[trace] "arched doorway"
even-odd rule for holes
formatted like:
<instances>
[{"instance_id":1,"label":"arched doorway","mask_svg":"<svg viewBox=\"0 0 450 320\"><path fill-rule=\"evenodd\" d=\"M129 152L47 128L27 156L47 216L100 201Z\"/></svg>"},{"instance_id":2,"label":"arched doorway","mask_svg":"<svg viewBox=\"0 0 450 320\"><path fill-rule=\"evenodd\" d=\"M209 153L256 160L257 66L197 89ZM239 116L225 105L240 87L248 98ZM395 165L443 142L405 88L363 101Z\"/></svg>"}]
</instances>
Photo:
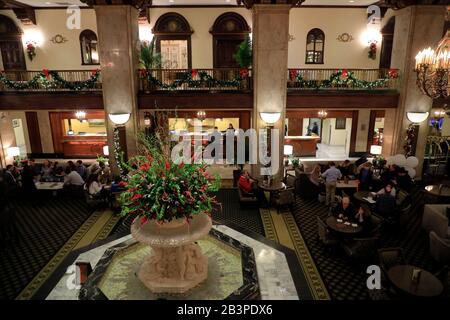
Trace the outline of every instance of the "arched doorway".
<instances>
[{"instance_id":1,"label":"arched doorway","mask_svg":"<svg viewBox=\"0 0 450 320\"><path fill-rule=\"evenodd\" d=\"M155 36L156 48L157 52L161 53L161 65L163 69L187 69L192 67L191 48L191 35L193 32L187 20L179 14L174 12L170 12L160 16L156 22L152 32Z\"/></svg>"},{"instance_id":2,"label":"arched doorway","mask_svg":"<svg viewBox=\"0 0 450 320\"><path fill-rule=\"evenodd\" d=\"M213 36L213 64L214 68L235 68L239 67L234 58L235 51L240 44L250 32L250 28L244 18L239 14L232 12L226 12L218 17L215 21L210 31Z\"/></svg>"},{"instance_id":3,"label":"arched doorway","mask_svg":"<svg viewBox=\"0 0 450 320\"><path fill-rule=\"evenodd\" d=\"M22 42L21 38L22 36L22 32L16 25L13 20L6 16L0 14L0 50L2 58L3 64L3 70L7 71L16 70L26 70L26 67Z\"/></svg>"},{"instance_id":4,"label":"arched doorway","mask_svg":"<svg viewBox=\"0 0 450 320\"><path fill-rule=\"evenodd\" d=\"M386 69L390 68L393 45L393 41L395 25L395 16L391 17L384 27L383 27L381 31L382 37L382 43L380 56L379 69Z\"/></svg>"}]
</instances>

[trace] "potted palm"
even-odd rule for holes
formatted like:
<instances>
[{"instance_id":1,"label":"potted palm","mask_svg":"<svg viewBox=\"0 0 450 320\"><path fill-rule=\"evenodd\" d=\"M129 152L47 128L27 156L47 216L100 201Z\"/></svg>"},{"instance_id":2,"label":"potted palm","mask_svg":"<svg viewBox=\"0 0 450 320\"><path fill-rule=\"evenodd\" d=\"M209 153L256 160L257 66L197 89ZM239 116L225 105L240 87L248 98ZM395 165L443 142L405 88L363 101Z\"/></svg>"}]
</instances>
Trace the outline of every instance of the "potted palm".
<instances>
[{"instance_id":1,"label":"potted palm","mask_svg":"<svg viewBox=\"0 0 450 320\"><path fill-rule=\"evenodd\" d=\"M140 75L143 82L143 90L147 92L149 91L150 84L149 81L149 76L151 76L152 69L160 68L161 64L161 54L156 52L155 43L155 38L151 42L145 41L141 42L140 60L139 58L140 66Z\"/></svg>"},{"instance_id":2,"label":"potted palm","mask_svg":"<svg viewBox=\"0 0 450 320\"><path fill-rule=\"evenodd\" d=\"M250 78L249 69L252 65L252 43L250 37L247 35L243 42L239 45L236 52L233 57L238 64L241 68L239 72L239 78L241 81L242 86L244 90L248 89L249 85Z\"/></svg>"}]
</instances>

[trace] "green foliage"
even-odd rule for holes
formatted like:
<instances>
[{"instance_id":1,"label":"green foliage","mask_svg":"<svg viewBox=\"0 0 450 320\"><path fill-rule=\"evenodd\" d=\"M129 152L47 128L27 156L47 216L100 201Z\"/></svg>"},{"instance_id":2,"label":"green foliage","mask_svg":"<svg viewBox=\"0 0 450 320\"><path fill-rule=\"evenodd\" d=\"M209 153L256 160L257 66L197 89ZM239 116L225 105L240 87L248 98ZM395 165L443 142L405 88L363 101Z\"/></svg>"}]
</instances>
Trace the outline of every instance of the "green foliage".
<instances>
[{"instance_id":1,"label":"green foliage","mask_svg":"<svg viewBox=\"0 0 450 320\"><path fill-rule=\"evenodd\" d=\"M244 68L248 68L251 67L252 63L252 43L250 37L247 35L245 40L241 43L237 49L237 50L233 57L240 67Z\"/></svg>"},{"instance_id":2,"label":"green foliage","mask_svg":"<svg viewBox=\"0 0 450 320\"><path fill-rule=\"evenodd\" d=\"M158 135L146 136L142 134L138 136L140 141L140 154L133 157L123 164L129 173L126 179L126 190L120 196L119 200L122 206L121 217L130 215L141 217L144 221L151 219L161 222L168 222L173 219L182 218L190 219L195 215L202 213L210 213L216 201L214 193L220 188L220 179L218 175L212 176L206 172L207 166L203 164L188 164L175 162L169 157L165 142Z\"/></svg>"},{"instance_id":3,"label":"green foliage","mask_svg":"<svg viewBox=\"0 0 450 320\"><path fill-rule=\"evenodd\" d=\"M141 46L140 59L140 68L142 68L146 70L148 70L156 68L160 68L161 64L161 57L160 53L156 53L155 50L155 40L154 37L150 43L146 42L142 42Z\"/></svg>"},{"instance_id":4,"label":"green foliage","mask_svg":"<svg viewBox=\"0 0 450 320\"><path fill-rule=\"evenodd\" d=\"M300 164L300 160L297 158L293 158L291 162L294 168L299 167Z\"/></svg>"}]
</instances>

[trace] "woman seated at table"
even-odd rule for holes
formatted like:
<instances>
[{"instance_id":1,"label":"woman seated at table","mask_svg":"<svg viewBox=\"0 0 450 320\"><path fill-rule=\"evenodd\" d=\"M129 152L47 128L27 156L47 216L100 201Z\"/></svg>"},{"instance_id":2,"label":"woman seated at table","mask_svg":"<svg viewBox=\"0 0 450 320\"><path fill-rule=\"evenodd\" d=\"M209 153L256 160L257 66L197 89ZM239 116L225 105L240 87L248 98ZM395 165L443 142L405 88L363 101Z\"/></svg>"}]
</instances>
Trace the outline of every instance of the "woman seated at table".
<instances>
[{"instance_id":1,"label":"woman seated at table","mask_svg":"<svg viewBox=\"0 0 450 320\"><path fill-rule=\"evenodd\" d=\"M247 170L243 170L241 175L239 179L238 186L243 193L244 195L251 196L255 196L259 199L258 200L262 202L265 201L265 197L262 191L257 186L257 182L256 180L251 178Z\"/></svg>"},{"instance_id":2,"label":"woman seated at table","mask_svg":"<svg viewBox=\"0 0 450 320\"><path fill-rule=\"evenodd\" d=\"M41 172L40 173L42 178L51 177L53 174L53 168L51 163L49 160L45 160L41 168Z\"/></svg>"},{"instance_id":3,"label":"woman seated at table","mask_svg":"<svg viewBox=\"0 0 450 320\"><path fill-rule=\"evenodd\" d=\"M105 189L103 185L98 181L99 179L99 175L97 174L90 174L84 187L85 190L87 190L90 196L97 199L107 199L109 196L109 191Z\"/></svg>"},{"instance_id":4,"label":"woman seated at table","mask_svg":"<svg viewBox=\"0 0 450 320\"><path fill-rule=\"evenodd\" d=\"M389 195L394 197L395 199L396 195L396 189L391 183L387 183L384 188L383 188L376 193L377 196L384 195Z\"/></svg>"}]
</instances>

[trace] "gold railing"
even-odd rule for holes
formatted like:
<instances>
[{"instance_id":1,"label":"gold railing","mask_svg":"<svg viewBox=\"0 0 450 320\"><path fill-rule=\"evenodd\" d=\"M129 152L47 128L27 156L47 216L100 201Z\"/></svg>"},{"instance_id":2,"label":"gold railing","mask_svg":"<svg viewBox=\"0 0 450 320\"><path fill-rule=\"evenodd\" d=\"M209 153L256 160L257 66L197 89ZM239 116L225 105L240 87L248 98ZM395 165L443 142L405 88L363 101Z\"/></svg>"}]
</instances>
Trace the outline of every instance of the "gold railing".
<instances>
[{"instance_id":1,"label":"gold railing","mask_svg":"<svg viewBox=\"0 0 450 320\"><path fill-rule=\"evenodd\" d=\"M218 91L240 91L251 90L251 70L235 68L217 68L213 69L154 69L147 71L139 70L140 90L144 92L157 91L175 91L183 90L190 91L195 90Z\"/></svg>"},{"instance_id":2,"label":"gold railing","mask_svg":"<svg viewBox=\"0 0 450 320\"><path fill-rule=\"evenodd\" d=\"M398 82L399 71L394 69L288 69L288 88L292 90L398 90Z\"/></svg>"},{"instance_id":3,"label":"gold railing","mask_svg":"<svg viewBox=\"0 0 450 320\"><path fill-rule=\"evenodd\" d=\"M0 91L77 91L53 80L51 75L44 77L46 81L39 81L41 80L32 81L38 79L40 74L46 74L43 70L38 71L4 71L3 76L8 80L12 82L12 86L0 81ZM93 75L93 71L89 70L52 70L48 72L56 72L59 77L71 86L75 86L83 82L90 80ZM81 89L81 91L101 91L102 87L101 73L100 73L96 82L91 83L85 88Z\"/></svg>"}]
</instances>

